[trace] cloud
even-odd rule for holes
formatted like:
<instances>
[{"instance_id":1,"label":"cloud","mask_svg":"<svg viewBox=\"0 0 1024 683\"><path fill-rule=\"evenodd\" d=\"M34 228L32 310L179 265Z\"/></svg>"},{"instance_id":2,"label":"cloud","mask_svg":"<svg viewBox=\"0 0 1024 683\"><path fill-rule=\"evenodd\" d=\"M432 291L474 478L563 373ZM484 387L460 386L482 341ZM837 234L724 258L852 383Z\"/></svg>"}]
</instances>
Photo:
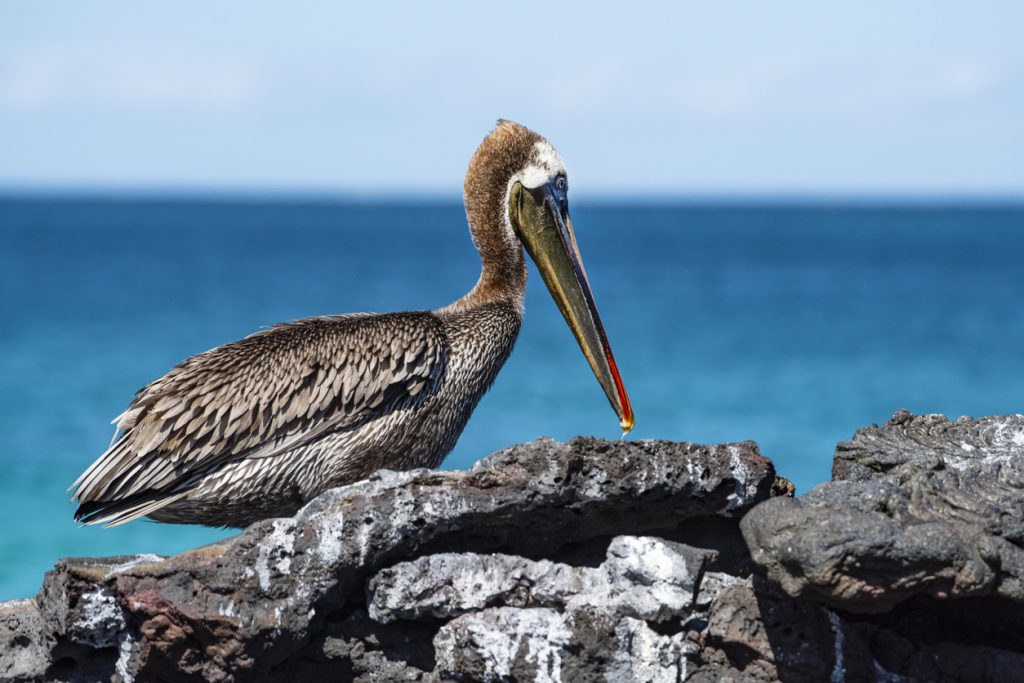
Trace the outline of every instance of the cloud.
<instances>
[{"instance_id":1,"label":"cloud","mask_svg":"<svg viewBox=\"0 0 1024 683\"><path fill-rule=\"evenodd\" d=\"M0 63L0 103L12 108L35 110L63 106L137 108L173 108L203 110L234 110L250 104L259 97L261 89L260 74L251 65L222 58L201 56L171 47L127 45L113 46L80 45L76 46L55 46L8 58Z\"/></svg>"}]
</instances>

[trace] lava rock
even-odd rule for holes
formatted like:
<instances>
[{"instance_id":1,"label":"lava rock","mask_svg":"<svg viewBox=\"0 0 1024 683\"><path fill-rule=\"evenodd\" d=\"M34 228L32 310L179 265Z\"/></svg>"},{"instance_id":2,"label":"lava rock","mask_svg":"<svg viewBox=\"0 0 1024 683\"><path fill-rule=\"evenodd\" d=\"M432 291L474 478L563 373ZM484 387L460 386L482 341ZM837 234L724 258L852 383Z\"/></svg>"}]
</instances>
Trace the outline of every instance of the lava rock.
<instances>
[{"instance_id":1,"label":"lava rock","mask_svg":"<svg viewBox=\"0 0 1024 683\"><path fill-rule=\"evenodd\" d=\"M440 676L462 680L609 680L678 681L686 672L685 654L698 650L695 643L685 639L684 630L675 625L671 634L658 633L651 625L693 616L705 566L717 553L655 538L615 537L608 546L605 562L595 569L505 555L445 554L428 556L383 570L368 582L369 615L379 621L449 619L433 638Z\"/></svg>"},{"instance_id":2,"label":"lava rock","mask_svg":"<svg viewBox=\"0 0 1024 683\"><path fill-rule=\"evenodd\" d=\"M427 680L434 675L423 656L414 663L389 660L388 652L401 652L401 639L383 623L361 636L353 624L364 623L363 590L366 579L394 563L445 552L500 553L529 560L573 557L576 551L589 553L617 535L671 534L687 522L714 517L735 520L755 504L769 497L777 483L773 467L752 442L712 446L656 441L629 442L579 438L565 444L546 439L506 449L461 472L418 470L400 473L381 471L363 482L324 493L293 517L260 521L233 538L169 558L147 557L63 560L46 577L35 603L38 611L5 605L15 622L24 625L37 660L26 677L41 680L294 680L295 671L372 676L372 668L388 659L388 676ZM461 642L453 622L464 619L466 633L482 633L505 618L527 638L527 626L544 621L557 630L551 608L528 616L478 617L488 609L466 614L440 625L410 627L418 634L426 628L438 643ZM489 660L438 650L437 666L486 670ZM538 654L523 661L539 670L550 670L554 659ZM0 652L0 669L22 667L23 657ZM637 561L627 555L608 558L628 574ZM685 556L669 568L673 572L686 565ZM604 632L614 633L617 622L609 622ZM386 631L390 645L378 639Z\"/></svg>"},{"instance_id":3,"label":"lava rock","mask_svg":"<svg viewBox=\"0 0 1024 683\"><path fill-rule=\"evenodd\" d=\"M626 615L645 620L662 621L678 616L693 605L706 562L714 556L713 552L659 539L622 536L613 539L608 547L606 561L598 568L582 567L497 554L483 555L468 553L431 555L382 570L368 584L369 615L383 624L399 619L449 618L491 606L528 607L552 607L564 611L584 607L601 608L617 616Z\"/></svg>"},{"instance_id":4,"label":"lava rock","mask_svg":"<svg viewBox=\"0 0 1024 683\"><path fill-rule=\"evenodd\" d=\"M995 595L1017 606L1024 601L1024 440L1024 415L951 421L939 415L915 416L900 410L884 427L872 426L858 431L852 441L838 445L833 472L838 480L821 486L798 498L775 498L762 503L742 520L741 528L755 562L764 569L770 580L792 597L813 599L835 608L862 613L884 612L919 593L942 599Z\"/></svg>"},{"instance_id":5,"label":"lava rock","mask_svg":"<svg viewBox=\"0 0 1024 683\"><path fill-rule=\"evenodd\" d=\"M18 600L0 604L0 681L26 681L37 680L43 676L49 659L49 653L55 643L44 627L43 621L36 603L31 600Z\"/></svg>"},{"instance_id":6,"label":"lava rock","mask_svg":"<svg viewBox=\"0 0 1024 683\"><path fill-rule=\"evenodd\" d=\"M1020 452L1024 423L1020 416L957 421L899 412L887 426L866 428L836 450L835 481L791 500L792 488L749 443L707 447L663 442L541 441L506 449L465 472L380 472L365 482L327 492L292 518L266 520L225 541L168 558L152 556L64 559L48 574L36 599L0 604L0 679L21 681L421 681L786 681L790 683L844 680L1010 682L1024 669L1024 614L1020 597Z\"/></svg>"}]
</instances>

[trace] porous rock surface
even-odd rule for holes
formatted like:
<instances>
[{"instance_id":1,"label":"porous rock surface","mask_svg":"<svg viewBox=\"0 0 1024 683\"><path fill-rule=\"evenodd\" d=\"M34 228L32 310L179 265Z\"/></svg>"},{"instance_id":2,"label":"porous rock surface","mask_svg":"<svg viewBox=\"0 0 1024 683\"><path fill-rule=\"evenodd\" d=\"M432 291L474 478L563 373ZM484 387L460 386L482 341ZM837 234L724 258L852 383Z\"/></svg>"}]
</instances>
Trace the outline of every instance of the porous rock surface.
<instances>
[{"instance_id":1,"label":"porous rock surface","mask_svg":"<svg viewBox=\"0 0 1024 683\"><path fill-rule=\"evenodd\" d=\"M1015 604L1024 603L1024 415L950 421L942 415L916 416L901 410L883 427L873 426L859 430L851 441L838 444L834 461L833 480L796 499L777 499L760 506L743 520L742 529L755 561L765 569L770 579L791 596L814 599L836 608L859 612L883 612L915 595L925 594L940 598L997 597Z\"/></svg>"},{"instance_id":2,"label":"porous rock surface","mask_svg":"<svg viewBox=\"0 0 1024 683\"><path fill-rule=\"evenodd\" d=\"M35 599L0 604L0 680L93 681L264 680L455 681L1024 681L1024 609L1020 580L1024 417L949 420L900 412L887 425L864 428L835 451L834 480L798 498L751 442L713 446L651 441L617 443L581 437L566 444L545 439L503 450L465 472L380 472L365 482L329 491L292 518L262 521L230 539L171 558L148 556L60 561Z\"/></svg>"},{"instance_id":3,"label":"porous rock surface","mask_svg":"<svg viewBox=\"0 0 1024 683\"><path fill-rule=\"evenodd\" d=\"M381 471L366 481L327 492L291 518L266 520L227 540L175 556L62 560L46 577L35 602L8 603L0 613L0 638L20 638L0 659L0 676L30 680L271 680L318 674L388 680L399 678L430 679L457 674L432 646L505 624L513 634L543 623L554 608L503 616L485 610L461 616L465 631L452 626L441 633L436 618L429 624L382 624L369 617L364 585L376 572L406 560L447 552L497 553L539 560L587 561L604 554L612 537L670 534L687 525L721 517L734 529L737 517L756 503L769 497L776 480L773 467L752 442L712 446L653 441L615 442L580 437L567 444L545 439L501 451L463 472L417 470L400 473ZM680 549L658 561L684 562L694 554ZM515 660L534 667L539 658L524 654ZM619 622L602 622L593 628L614 631ZM616 549L646 540L620 541Z\"/></svg>"}]
</instances>

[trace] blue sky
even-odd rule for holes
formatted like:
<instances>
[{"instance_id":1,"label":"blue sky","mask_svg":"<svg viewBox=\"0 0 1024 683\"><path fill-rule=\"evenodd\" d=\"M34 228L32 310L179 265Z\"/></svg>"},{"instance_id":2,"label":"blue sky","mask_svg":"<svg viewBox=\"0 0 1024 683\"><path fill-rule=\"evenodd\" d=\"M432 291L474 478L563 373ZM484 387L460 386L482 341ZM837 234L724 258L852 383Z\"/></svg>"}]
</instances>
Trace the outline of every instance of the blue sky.
<instances>
[{"instance_id":1,"label":"blue sky","mask_svg":"<svg viewBox=\"0 0 1024 683\"><path fill-rule=\"evenodd\" d=\"M1024 4L1017 2L812 2L486 3L180 2L6 2L0 5L0 187L329 192L458 194L468 157L498 116L516 119L549 137L565 156L578 195L651 195L1024 194Z\"/></svg>"}]
</instances>

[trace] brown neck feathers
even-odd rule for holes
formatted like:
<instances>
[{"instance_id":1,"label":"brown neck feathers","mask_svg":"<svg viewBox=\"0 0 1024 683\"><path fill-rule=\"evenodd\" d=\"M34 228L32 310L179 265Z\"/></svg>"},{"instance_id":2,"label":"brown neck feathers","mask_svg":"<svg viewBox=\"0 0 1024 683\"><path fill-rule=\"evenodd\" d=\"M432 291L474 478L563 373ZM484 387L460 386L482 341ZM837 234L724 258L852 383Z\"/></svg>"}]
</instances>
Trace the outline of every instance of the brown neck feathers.
<instances>
[{"instance_id":1,"label":"brown neck feathers","mask_svg":"<svg viewBox=\"0 0 1024 683\"><path fill-rule=\"evenodd\" d=\"M526 279L526 269L521 243L509 224L507 198L511 178L529 163L534 146L541 138L527 128L501 119L496 127L484 140L471 160L464 184L464 199L471 235L482 259L482 271L480 279L472 291L452 306L461 309L497 300L509 300L521 305Z\"/></svg>"}]
</instances>

